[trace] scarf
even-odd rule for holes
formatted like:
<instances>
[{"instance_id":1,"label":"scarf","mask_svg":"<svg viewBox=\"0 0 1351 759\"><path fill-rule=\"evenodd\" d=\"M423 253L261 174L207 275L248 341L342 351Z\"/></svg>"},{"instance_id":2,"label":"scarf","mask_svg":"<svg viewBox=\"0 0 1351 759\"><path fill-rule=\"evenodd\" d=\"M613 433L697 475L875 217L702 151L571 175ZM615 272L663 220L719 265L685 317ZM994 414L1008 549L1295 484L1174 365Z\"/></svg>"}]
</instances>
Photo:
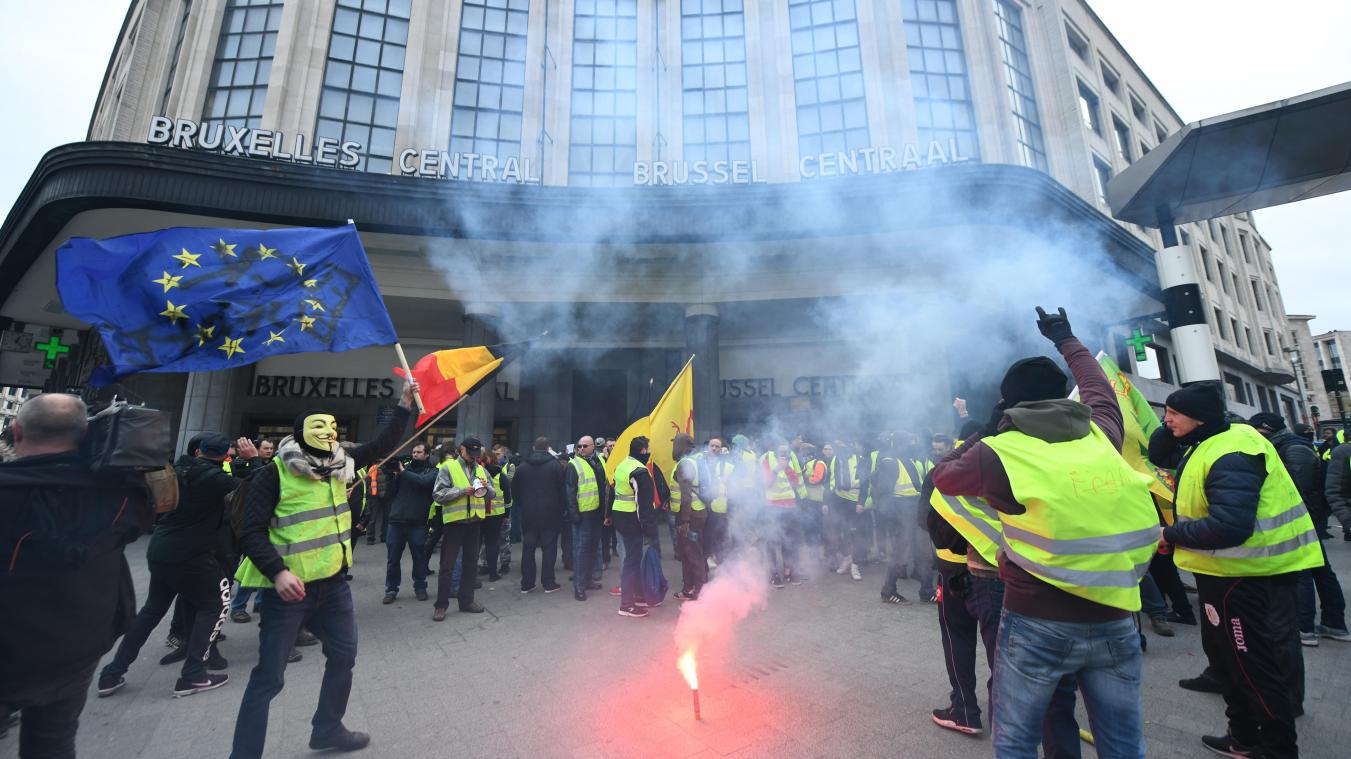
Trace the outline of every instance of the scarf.
<instances>
[{"instance_id":1,"label":"scarf","mask_svg":"<svg viewBox=\"0 0 1351 759\"><path fill-rule=\"evenodd\" d=\"M349 457L345 446L341 445L325 460L317 457L305 450L293 436L286 436L277 446L275 456L279 457L283 465L294 475L315 480L321 480L335 476L345 484L352 482L356 479L354 461Z\"/></svg>"}]
</instances>

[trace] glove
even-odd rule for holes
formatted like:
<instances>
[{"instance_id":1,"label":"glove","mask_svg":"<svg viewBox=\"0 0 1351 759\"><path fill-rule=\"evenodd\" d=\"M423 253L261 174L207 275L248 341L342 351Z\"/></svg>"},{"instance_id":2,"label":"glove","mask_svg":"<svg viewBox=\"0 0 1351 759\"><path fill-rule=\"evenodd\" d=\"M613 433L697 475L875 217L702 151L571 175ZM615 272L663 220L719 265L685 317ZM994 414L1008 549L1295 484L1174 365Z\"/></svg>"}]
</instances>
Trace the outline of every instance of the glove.
<instances>
[{"instance_id":1,"label":"glove","mask_svg":"<svg viewBox=\"0 0 1351 759\"><path fill-rule=\"evenodd\" d=\"M1004 416L1006 410L1004 400L1002 399L995 404L985 427L981 433L981 437L991 437L997 435L999 431L998 427Z\"/></svg>"},{"instance_id":2,"label":"glove","mask_svg":"<svg viewBox=\"0 0 1351 759\"><path fill-rule=\"evenodd\" d=\"M1064 308L1060 307L1057 314L1047 314L1040 306L1036 308L1039 317L1037 323L1038 328L1042 335L1058 346L1064 341L1074 337Z\"/></svg>"}]
</instances>

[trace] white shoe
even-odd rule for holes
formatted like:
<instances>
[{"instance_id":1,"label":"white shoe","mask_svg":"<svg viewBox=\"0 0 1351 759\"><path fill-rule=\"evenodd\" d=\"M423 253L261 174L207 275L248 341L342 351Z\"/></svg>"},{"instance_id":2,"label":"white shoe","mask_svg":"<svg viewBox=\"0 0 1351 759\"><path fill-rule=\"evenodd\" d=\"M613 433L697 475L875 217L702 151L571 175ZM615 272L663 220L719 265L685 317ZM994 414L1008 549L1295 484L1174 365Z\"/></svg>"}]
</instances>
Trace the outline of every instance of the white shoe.
<instances>
[{"instance_id":1,"label":"white shoe","mask_svg":"<svg viewBox=\"0 0 1351 759\"><path fill-rule=\"evenodd\" d=\"M712 570L717 568L718 564L714 557L710 556L707 559L707 565L708 569Z\"/></svg>"},{"instance_id":2,"label":"white shoe","mask_svg":"<svg viewBox=\"0 0 1351 759\"><path fill-rule=\"evenodd\" d=\"M858 581L862 580L861 570L857 564L851 563L848 569L853 580Z\"/></svg>"},{"instance_id":3,"label":"white shoe","mask_svg":"<svg viewBox=\"0 0 1351 759\"><path fill-rule=\"evenodd\" d=\"M852 563L851 559L846 557L840 564L835 573L842 575L847 573L850 571L850 567Z\"/></svg>"}]
</instances>

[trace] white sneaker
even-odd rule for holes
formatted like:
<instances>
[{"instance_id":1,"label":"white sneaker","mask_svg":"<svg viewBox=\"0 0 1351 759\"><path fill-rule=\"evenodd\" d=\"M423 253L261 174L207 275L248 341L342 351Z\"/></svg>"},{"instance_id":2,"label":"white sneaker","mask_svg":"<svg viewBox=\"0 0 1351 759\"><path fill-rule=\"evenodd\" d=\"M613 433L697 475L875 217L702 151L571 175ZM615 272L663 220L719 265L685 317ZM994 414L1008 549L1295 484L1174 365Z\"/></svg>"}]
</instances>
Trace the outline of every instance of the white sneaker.
<instances>
[{"instance_id":1,"label":"white sneaker","mask_svg":"<svg viewBox=\"0 0 1351 759\"><path fill-rule=\"evenodd\" d=\"M1307 633L1301 632L1300 637L1301 646L1309 647L1317 647L1319 644L1318 635L1314 632L1309 632Z\"/></svg>"},{"instance_id":2,"label":"white sneaker","mask_svg":"<svg viewBox=\"0 0 1351 759\"><path fill-rule=\"evenodd\" d=\"M717 568L718 564L714 557L710 556L707 559L707 565L708 569L712 570Z\"/></svg>"},{"instance_id":3,"label":"white sneaker","mask_svg":"<svg viewBox=\"0 0 1351 759\"><path fill-rule=\"evenodd\" d=\"M852 562L850 558L846 557L842 561L836 571L836 573L841 575L849 573Z\"/></svg>"},{"instance_id":4,"label":"white sneaker","mask_svg":"<svg viewBox=\"0 0 1351 759\"><path fill-rule=\"evenodd\" d=\"M861 570L857 564L851 563L849 566L849 571L853 580L858 581L862 580Z\"/></svg>"}]
</instances>

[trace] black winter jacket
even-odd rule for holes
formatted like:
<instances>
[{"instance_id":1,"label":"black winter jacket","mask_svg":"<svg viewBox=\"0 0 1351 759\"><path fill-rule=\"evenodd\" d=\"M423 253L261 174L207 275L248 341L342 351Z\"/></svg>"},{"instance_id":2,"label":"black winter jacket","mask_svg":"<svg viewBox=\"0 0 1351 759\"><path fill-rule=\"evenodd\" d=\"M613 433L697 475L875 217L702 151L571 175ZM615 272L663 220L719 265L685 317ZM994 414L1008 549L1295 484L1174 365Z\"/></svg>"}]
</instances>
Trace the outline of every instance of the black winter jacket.
<instances>
[{"instance_id":1,"label":"black winter jacket","mask_svg":"<svg viewBox=\"0 0 1351 759\"><path fill-rule=\"evenodd\" d=\"M564 465L547 452L531 450L517 467L511 482L514 506L518 511L522 531L561 529L567 509L566 501Z\"/></svg>"},{"instance_id":2,"label":"black winter jacket","mask_svg":"<svg viewBox=\"0 0 1351 759\"><path fill-rule=\"evenodd\" d=\"M1342 525L1344 530L1351 526L1351 443L1344 443L1333 449L1330 457L1326 464L1325 497L1330 510Z\"/></svg>"},{"instance_id":3,"label":"black winter jacket","mask_svg":"<svg viewBox=\"0 0 1351 759\"><path fill-rule=\"evenodd\" d=\"M388 521L393 524L410 525L423 525L428 521L432 500L432 491L437 475L437 468L428 461L413 460L392 481L393 500L389 502Z\"/></svg>"},{"instance_id":4,"label":"black winter jacket","mask_svg":"<svg viewBox=\"0 0 1351 759\"><path fill-rule=\"evenodd\" d=\"M1321 462L1312 444L1308 441L1296 436L1288 430L1284 429L1271 435L1268 439L1276 449L1285 467L1295 484L1306 507L1312 514L1327 513L1327 504L1321 485Z\"/></svg>"},{"instance_id":5,"label":"black winter jacket","mask_svg":"<svg viewBox=\"0 0 1351 759\"><path fill-rule=\"evenodd\" d=\"M1231 453L1220 457L1212 465L1204 484L1209 506L1208 516L1194 521L1179 522L1165 528L1163 535L1168 543L1200 550L1217 550L1239 546L1254 533L1260 493L1266 477L1264 456L1238 453ZM1160 427L1151 438L1149 446L1149 460L1156 466L1177 470L1177 480L1181 480L1186 464L1184 455L1205 440L1228 431L1229 423L1204 425L1182 439L1175 438L1167 427Z\"/></svg>"},{"instance_id":6,"label":"black winter jacket","mask_svg":"<svg viewBox=\"0 0 1351 759\"><path fill-rule=\"evenodd\" d=\"M185 562L204 554L222 555L229 542L223 542L222 527L227 525L224 515L226 497L238 486L239 482L223 470L219 462L183 454L174 466L179 479L180 497L178 507L161 518L156 525L146 555L150 561L173 563Z\"/></svg>"}]
</instances>

